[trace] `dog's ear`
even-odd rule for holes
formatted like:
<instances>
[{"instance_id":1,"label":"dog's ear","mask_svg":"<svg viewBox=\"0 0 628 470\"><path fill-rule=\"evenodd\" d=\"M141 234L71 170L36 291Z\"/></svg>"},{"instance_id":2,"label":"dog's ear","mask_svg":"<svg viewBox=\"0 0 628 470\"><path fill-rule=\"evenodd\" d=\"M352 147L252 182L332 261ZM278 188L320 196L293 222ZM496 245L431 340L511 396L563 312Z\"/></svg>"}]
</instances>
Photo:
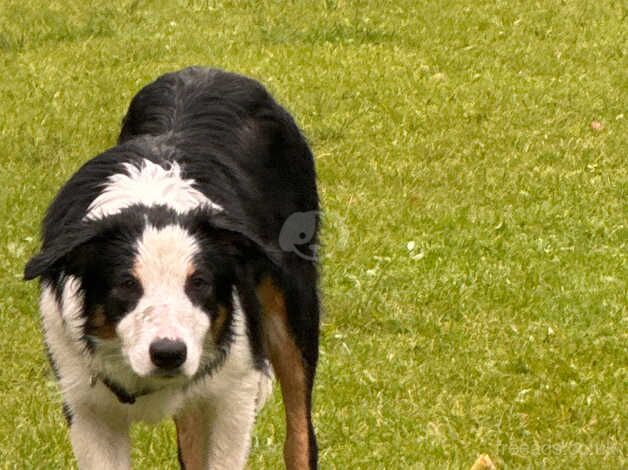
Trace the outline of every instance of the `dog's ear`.
<instances>
[{"instance_id":1,"label":"dog's ear","mask_svg":"<svg viewBox=\"0 0 628 470\"><path fill-rule=\"evenodd\" d=\"M71 253L94 238L98 234L92 225L82 223L75 226L69 227L63 234L52 241L44 245L39 253L31 258L27 263L24 270L24 280L28 281L47 274L53 270Z\"/></svg>"},{"instance_id":2,"label":"dog's ear","mask_svg":"<svg viewBox=\"0 0 628 470\"><path fill-rule=\"evenodd\" d=\"M225 232L235 247L239 250L240 254L248 259L254 258L267 263L275 269L280 269L282 265L282 252L276 247L254 234L246 227L231 220L222 214L216 214L210 220L211 225Z\"/></svg>"},{"instance_id":3,"label":"dog's ear","mask_svg":"<svg viewBox=\"0 0 628 470\"><path fill-rule=\"evenodd\" d=\"M202 211L196 211L189 214L192 230L207 234L222 244L222 253L233 257L245 264L257 264L267 270L280 271L282 264L282 252L276 247L260 238L244 225L221 213Z\"/></svg>"}]
</instances>

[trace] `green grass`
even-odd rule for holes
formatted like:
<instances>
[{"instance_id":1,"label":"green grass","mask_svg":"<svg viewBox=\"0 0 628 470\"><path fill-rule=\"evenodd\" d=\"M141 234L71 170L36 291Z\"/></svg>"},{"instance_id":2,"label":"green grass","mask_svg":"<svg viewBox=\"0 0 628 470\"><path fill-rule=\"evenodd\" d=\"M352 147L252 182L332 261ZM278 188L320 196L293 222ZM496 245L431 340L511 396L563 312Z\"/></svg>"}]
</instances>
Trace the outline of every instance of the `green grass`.
<instances>
[{"instance_id":1,"label":"green grass","mask_svg":"<svg viewBox=\"0 0 628 470\"><path fill-rule=\"evenodd\" d=\"M192 64L213 65L259 78L297 117L316 153L321 195L328 214L323 261L324 325L314 408L323 469L469 468L479 453L488 453L500 468L625 468L628 463L627 259L628 11L622 2L514 1L347 1L305 2L133 1L105 7L108 2L0 1L0 361L0 467L5 468L67 468L72 461L58 393L45 361L39 329L36 285L21 282L22 265L38 247L37 232L43 212L58 188L85 160L114 144L121 119L132 94L159 74ZM250 463L252 469L280 468L283 431L282 407L278 391L258 419ZM135 427L134 468L175 468L177 456L172 425Z\"/></svg>"}]
</instances>

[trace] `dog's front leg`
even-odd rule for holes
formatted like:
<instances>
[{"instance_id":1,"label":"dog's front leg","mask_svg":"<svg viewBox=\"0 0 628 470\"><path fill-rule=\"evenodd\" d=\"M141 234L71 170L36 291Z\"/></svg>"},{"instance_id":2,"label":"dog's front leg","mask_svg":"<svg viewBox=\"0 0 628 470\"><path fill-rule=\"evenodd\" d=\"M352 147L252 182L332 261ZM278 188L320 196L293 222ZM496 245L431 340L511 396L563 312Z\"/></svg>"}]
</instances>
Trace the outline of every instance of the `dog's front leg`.
<instances>
[{"instance_id":1,"label":"dog's front leg","mask_svg":"<svg viewBox=\"0 0 628 470\"><path fill-rule=\"evenodd\" d=\"M130 470L129 424L125 418L118 418L111 413L100 412L87 407L83 407L73 411L72 421L70 425L70 436L74 453L80 470Z\"/></svg>"},{"instance_id":2,"label":"dog's front leg","mask_svg":"<svg viewBox=\"0 0 628 470\"><path fill-rule=\"evenodd\" d=\"M177 433L178 455L179 463L182 470L207 470L209 453L208 448L210 415L208 406L203 402L190 406L177 414L174 418Z\"/></svg>"},{"instance_id":3,"label":"dog's front leg","mask_svg":"<svg viewBox=\"0 0 628 470\"><path fill-rule=\"evenodd\" d=\"M179 450L179 459L182 470L237 470L245 467L250 447L251 435L256 413L256 400L258 393L257 375L262 373L254 373L252 379L236 385L226 396L213 396L210 402L188 408L175 417Z\"/></svg>"}]
</instances>

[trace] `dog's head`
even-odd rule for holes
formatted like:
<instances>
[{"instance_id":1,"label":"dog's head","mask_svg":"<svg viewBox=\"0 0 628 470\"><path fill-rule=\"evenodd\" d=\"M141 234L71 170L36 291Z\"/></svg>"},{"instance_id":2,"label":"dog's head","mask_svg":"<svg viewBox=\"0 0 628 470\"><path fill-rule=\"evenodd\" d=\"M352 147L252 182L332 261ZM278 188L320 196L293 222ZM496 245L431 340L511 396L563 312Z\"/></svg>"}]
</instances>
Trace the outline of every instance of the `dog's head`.
<instances>
[{"instance_id":1,"label":"dog's head","mask_svg":"<svg viewBox=\"0 0 628 470\"><path fill-rule=\"evenodd\" d=\"M30 260L25 269L25 280L41 277L44 284L56 291L62 316L73 314L63 311L68 298L80 304L78 318L73 318L75 331L78 320L81 333L69 332L78 341L84 341L93 356L102 358L103 367L125 368L139 378L160 378L167 377L192 378L219 358L222 349L228 344L234 306L234 288L244 281L256 264L265 264L270 261L258 244L242 231L232 226L218 214L199 209L183 214L162 206L152 207L132 206L115 215L96 220L84 220L77 226L68 228L63 235L43 246L42 251Z\"/></svg>"}]
</instances>

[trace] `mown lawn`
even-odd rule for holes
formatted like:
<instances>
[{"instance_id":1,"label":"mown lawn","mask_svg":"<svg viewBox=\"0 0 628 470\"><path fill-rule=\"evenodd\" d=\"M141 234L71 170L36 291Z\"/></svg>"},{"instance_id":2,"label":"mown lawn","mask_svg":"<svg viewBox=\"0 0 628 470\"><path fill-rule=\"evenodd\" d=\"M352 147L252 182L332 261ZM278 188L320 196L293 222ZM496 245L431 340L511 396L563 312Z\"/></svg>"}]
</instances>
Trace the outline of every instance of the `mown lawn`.
<instances>
[{"instance_id":1,"label":"mown lawn","mask_svg":"<svg viewBox=\"0 0 628 470\"><path fill-rule=\"evenodd\" d=\"M132 94L159 74L193 64L211 65L257 77L294 113L314 147L327 223L322 269L326 313L314 407L323 469L469 468L480 453L488 453L499 468L625 468L628 464L627 240L628 58L628 11L622 2L533 1L237 1L121 2L0 1L0 468L66 468L73 465L58 393L43 354L37 310L37 285L21 282L22 265L38 247L38 228L43 212L58 188L85 160L114 144L121 119ZM278 391L258 420L250 463L252 469L280 468L284 424ZM176 468L174 428L168 423L156 428L135 427L134 468Z\"/></svg>"}]
</instances>

